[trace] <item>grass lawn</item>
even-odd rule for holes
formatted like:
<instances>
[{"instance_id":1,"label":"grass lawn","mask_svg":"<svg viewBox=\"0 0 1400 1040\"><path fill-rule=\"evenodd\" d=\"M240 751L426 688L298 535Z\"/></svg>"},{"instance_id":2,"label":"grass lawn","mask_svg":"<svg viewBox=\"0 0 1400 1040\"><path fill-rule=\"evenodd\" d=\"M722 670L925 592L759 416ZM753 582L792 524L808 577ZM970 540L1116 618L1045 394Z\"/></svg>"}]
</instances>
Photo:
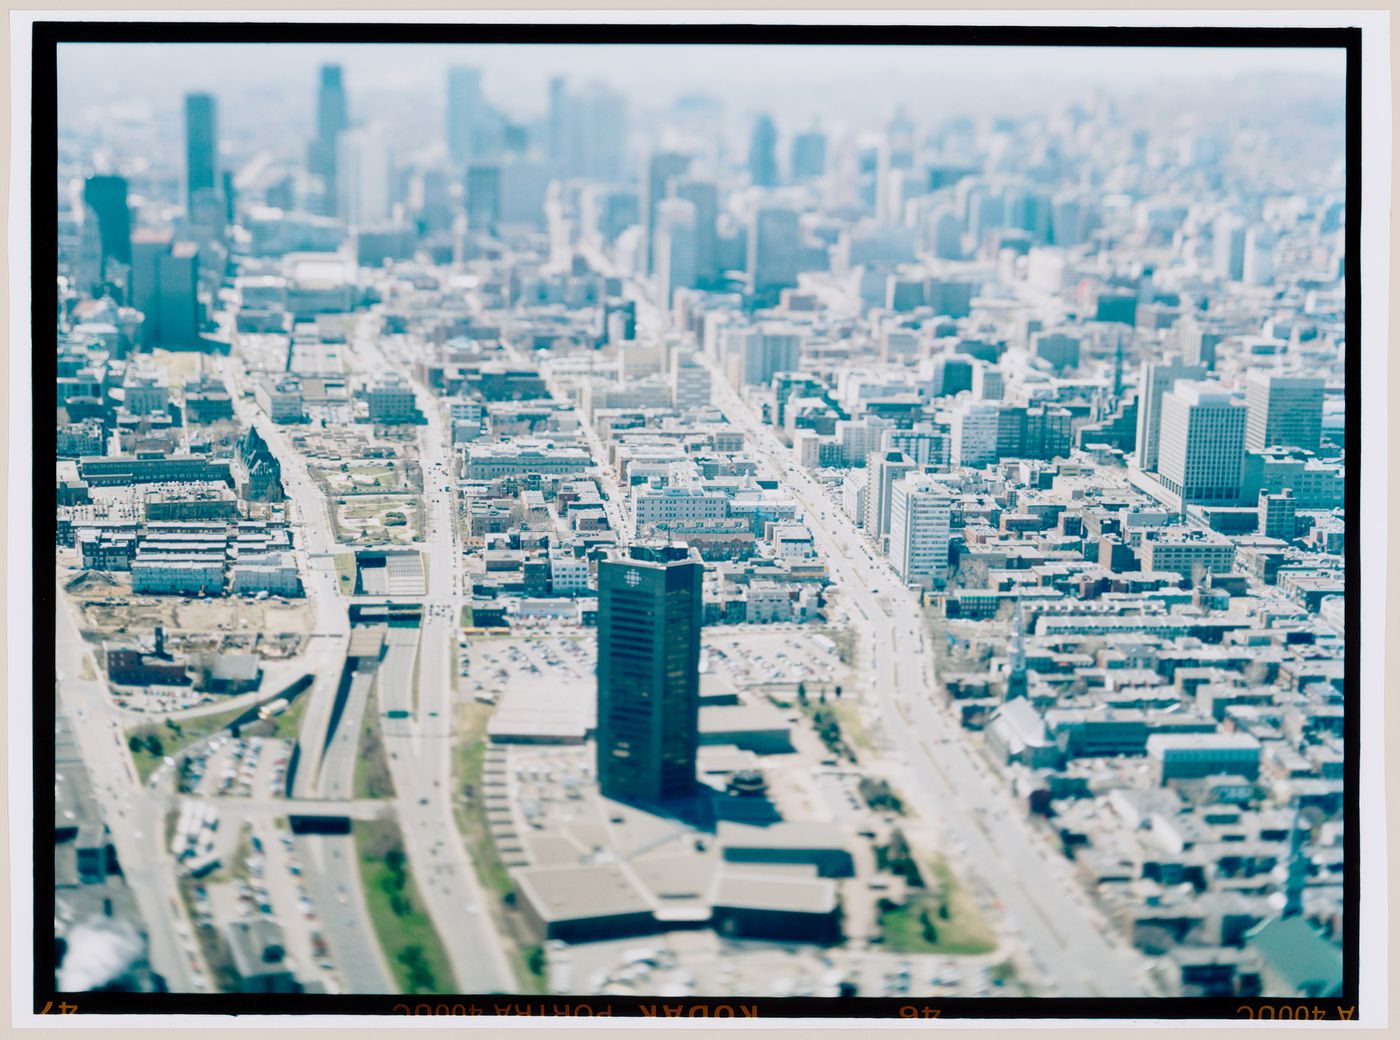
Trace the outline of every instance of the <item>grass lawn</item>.
<instances>
[{"instance_id":1,"label":"grass lawn","mask_svg":"<svg viewBox=\"0 0 1400 1040\"><path fill-rule=\"evenodd\" d=\"M347 595L353 594L355 586L356 570L356 560L353 553L342 553L335 556L334 561L341 593Z\"/></svg>"},{"instance_id":2,"label":"grass lawn","mask_svg":"<svg viewBox=\"0 0 1400 1040\"><path fill-rule=\"evenodd\" d=\"M182 720L168 720L162 723L145 723L125 732L129 743L134 737L140 744L131 752L142 784L167 756L173 756L190 745L224 728L248 709L244 708L220 713L212 713Z\"/></svg>"},{"instance_id":3,"label":"grass lawn","mask_svg":"<svg viewBox=\"0 0 1400 1040\"><path fill-rule=\"evenodd\" d=\"M394 470L392 466L353 466L349 468L348 473L351 477L370 479L379 487L387 489L397 486L397 481L394 475Z\"/></svg>"},{"instance_id":4,"label":"grass lawn","mask_svg":"<svg viewBox=\"0 0 1400 1040\"><path fill-rule=\"evenodd\" d=\"M310 700L311 689L309 687L294 699L281 715L274 717L275 728L271 734L274 738L294 742L298 739L301 721L307 705Z\"/></svg>"},{"instance_id":5,"label":"grass lawn","mask_svg":"<svg viewBox=\"0 0 1400 1040\"><path fill-rule=\"evenodd\" d=\"M932 865L931 872L942 892L911 891L907 904L880 913L880 928L886 950L902 953L938 953L958 955L977 955L992 952L996 947L996 940L973 901L957 883L945 862L939 860ZM946 902L947 918L940 913ZM925 914L931 930L925 928Z\"/></svg>"},{"instance_id":6,"label":"grass lawn","mask_svg":"<svg viewBox=\"0 0 1400 1040\"><path fill-rule=\"evenodd\" d=\"M367 700L363 720L358 754L354 766L354 797L375 799L393 797L394 787L381 735L379 714L376 695L372 692Z\"/></svg>"},{"instance_id":7,"label":"grass lawn","mask_svg":"<svg viewBox=\"0 0 1400 1040\"><path fill-rule=\"evenodd\" d=\"M832 708L841 726L843 732L859 750L869 751L873 749L873 744L856 704L836 700L833 695L828 694L826 704Z\"/></svg>"},{"instance_id":8,"label":"grass lawn","mask_svg":"<svg viewBox=\"0 0 1400 1040\"><path fill-rule=\"evenodd\" d=\"M446 951L423 906L421 895L403 857L401 836L396 822L391 819L354 820L353 831L369 913L401 994L449 993L456 988Z\"/></svg>"},{"instance_id":9,"label":"grass lawn","mask_svg":"<svg viewBox=\"0 0 1400 1040\"><path fill-rule=\"evenodd\" d=\"M492 713L491 706L469 702L458 707L454 737L453 784L459 795L454 801L454 813L482 883L503 898L515 890L507 870L498 855L485 818L485 805L482 778L486 746L486 726ZM469 787L473 791L469 798L459 793Z\"/></svg>"},{"instance_id":10,"label":"grass lawn","mask_svg":"<svg viewBox=\"0 0 1400 1040\"><path fill-rule=\"evenodd\" d=\"M248 881L251 875L247 860L251 852L251 827L245 823L240 829L237 844L230 862L223 865L233 879Z\"/></svg>"},{"instance_id":11,"label":"grass lawn","mask_svg":"<svg viewBox=\"0 0 1400 1040\"><path fill-rule=\"evenodd\" d=\"M493 710L490 706L474 703L459 706L454 728L453 783L458 793L454 800L454 816L479 879L487 892L495 895L488 908L505 943L521 992L542 995L546 990L544 972L545 959L541 948L523 937L523 928L506 901L515 899L515 889L508 871L500 859L485 817L482 779L486 747L486 727Z\"/></svg>"}]
</instances>

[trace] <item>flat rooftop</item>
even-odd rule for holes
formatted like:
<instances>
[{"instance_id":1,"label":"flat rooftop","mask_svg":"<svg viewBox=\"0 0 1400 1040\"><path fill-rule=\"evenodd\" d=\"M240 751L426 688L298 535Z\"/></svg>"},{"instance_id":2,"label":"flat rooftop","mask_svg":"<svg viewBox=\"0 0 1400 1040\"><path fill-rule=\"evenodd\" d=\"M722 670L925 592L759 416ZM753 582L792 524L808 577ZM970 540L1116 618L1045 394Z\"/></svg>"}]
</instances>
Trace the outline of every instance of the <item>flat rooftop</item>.
<instances>
[{"instance_id":1,"label":"flat rooftop","mask_svg":"<svg viewBox=\"0 0 1400 1040\"><path fill-rule=\"evenodd\" d=\"M788 872L781 872L774 876L756 870L741 872L723 871L717 880L711 902L715 907L748 908L757 910L814 913L830 913L835 909L837 898L837 886L835 881L797 877Z\"/></svg>"},{"instance_id":2,"label":"flat rooftop","mask_svg":"<svg viewBox=\"0 0 1400 1040\"><path fill-rule=\"evenodd\" d=\"M649 913L654 909L626 865L614 863L605 865L538 868L519 871L515 876L533 906L546 921L566 921L636 913Z\"/></svg>"}]
</instances>

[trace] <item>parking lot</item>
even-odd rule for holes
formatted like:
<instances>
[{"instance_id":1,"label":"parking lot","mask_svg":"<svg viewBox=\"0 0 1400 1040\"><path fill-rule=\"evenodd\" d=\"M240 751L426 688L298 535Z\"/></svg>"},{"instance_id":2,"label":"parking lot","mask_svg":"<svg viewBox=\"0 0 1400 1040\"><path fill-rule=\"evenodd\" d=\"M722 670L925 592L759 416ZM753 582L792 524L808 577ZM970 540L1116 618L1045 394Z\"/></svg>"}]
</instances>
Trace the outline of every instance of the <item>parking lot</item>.
<instances>
[{"instance_id":1,"label":"parking lot","mask_svg":"<svg viewBox=\"0 0 1400 1040\"><path fill-rule=\"evenodd\" d=\"M493 703L514 684L536 686L548 681L593 684L596 655L595 641L590 636L518 639L472 639L462 635L458 641L458 689L484 703Z\"/></svg>"},{"instance_id":2,"label":"parking lot","mask_svg":"<svg viewBox=\"0 0 1400 1040\"><path fill-rule=\"evenodd\" d=\"M782 629L763 627L708 631L704 634L702 657L708 657L708 667L727 676L740 688L804 683L809 685L842 683L845 671L834 643L824 636L795 627Z\"/></svg>"},{"instance_id":3,"label":"parking lot","mask_svg":"<svg viewBox=\"0 0 1400 1040\"><path fill-rule=\"evenodd\" d=\"M292 835L269 819L259 817L240 824L235 812L226 807L223 815L229 817L221 842L222 863L214 873L191 882L190 892L195 925L211 925L222 934L233 921L270 917L282 928L288 965L299 980L323 987L328 992L343 991L320 925L320 915L309 895L303 879L303 868L295 853Z\"/></svg>"},{"instance_id":4,"label":"parking lot","mask_svg":"<svg viewBox=\"0 0 1400 1040\"><path fill-rule=\"evenodd\" d=\"M282 795L291 746L287 741L263 738L236 739L219 735L190 755L187 770L187 781L198 794L210 796L266 798Z\"/></svg>"},{"instance_id":5,"label":"parking lot","mask_svg":"<svg viewBox=\"0 0 1400 1040\"><path fill-rule=\"evenodd\" d=\"M214 695L194 690L190 687L124 687L115 685L111 687L114 704L131 711L159 714L182 710L213 702L218 698Z\"/></svg>"}]
</instances>

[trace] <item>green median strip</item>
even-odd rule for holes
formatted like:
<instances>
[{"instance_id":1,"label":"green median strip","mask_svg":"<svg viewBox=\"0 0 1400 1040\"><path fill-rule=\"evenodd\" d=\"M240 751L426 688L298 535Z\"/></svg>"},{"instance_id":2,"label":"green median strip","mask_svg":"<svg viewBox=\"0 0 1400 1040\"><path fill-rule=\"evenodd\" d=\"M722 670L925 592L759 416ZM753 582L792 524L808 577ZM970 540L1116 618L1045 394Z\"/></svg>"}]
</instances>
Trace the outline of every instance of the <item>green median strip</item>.
<instances>
[{"instance_id":1,"label":"green median strip","mask_svg":"<svg viewBox=\"0 0 1400 1040\"><path fill-rule=\"evenodd\" d=\"M398 992L408 994L438 994L454 992L456 988L446 950L426 911L424 901L409 869L397 821L382 819L353 821L353 833L369 914L394 976Z\"/></svg>"}]
</instances>

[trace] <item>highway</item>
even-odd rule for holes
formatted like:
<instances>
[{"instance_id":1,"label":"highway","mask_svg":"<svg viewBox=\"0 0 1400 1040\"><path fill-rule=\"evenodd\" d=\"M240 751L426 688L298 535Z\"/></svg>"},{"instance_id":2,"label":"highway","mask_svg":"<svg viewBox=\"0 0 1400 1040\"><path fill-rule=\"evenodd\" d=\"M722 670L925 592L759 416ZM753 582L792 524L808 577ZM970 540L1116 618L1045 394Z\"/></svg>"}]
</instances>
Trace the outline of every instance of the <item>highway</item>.
<instances>
[{"instance_id":1,"label":"highway","mask_svg":"<svg viewBox=\"0 0 1400 1040\"><path fill-rule=\"evenodd\" d=\"M746 433L750 446L782 477L804 512L819 554L828 563L834 587L855 608L849 615L872 649L873 685L882 722L901 760L916 781L908 794L922 819L938 822L965 852L965 863L997 901L1054 996L1154 996L1147 972L1148 960L1127 946L1082 898L1070 863L1035 833L1004 782L992 776L977 758L958 722L934 704L930 692L938 688L931 651L925 646L917 594L904 587L883 559L868 552L859 534L808 473L793 465L791 452L756 417L706 357L701 359L712 371L713 399L730 420Z\"/></svg>"},{"instance_id":2,"label":"highway","mask_svg":"<svg viewBox=\"0 0 1400 1040\"><path fill-rule=\"evenodd\" d=\"M351 548L336 544L325 495L309 474L303 455L292 447L283 430L243 396L246 377L239 358L220 358L219 369L226 376L238 421L257 429L279 463L291 519L299 525L300 543L294 551L308 598L316 613L311 634L300 658L305 672L315 675L314 687L301 696L309 698L299 733L299 759L291 793L298 799L353 798L353 763L361 729L343 719L338 734L327 734L336 691L345 662L350 630L347 606L341 595L333 557ZM305 869L304 880L310 896L323 916L325 937L348 993L390 993L396 988L369 914L352 837L334 835L302 835L295 838L295 849ZM328 739L334 740L341 759L336 770L323 767Z\"/></svg>"},{"instance_id":3,"label":"highway","mask_svg":"<svg viewBox=\"0 0 1400 1040\"><path fill-rule=\"evenodd\" d=\"M362 324L353 345L365 373L395 370L411 383L428 422L419 428L418 442L424 483L425 529L416 547L425 553L428 585L416 647L390 648L380 667L377 691L385 744L396 795L395 806L409 865L448 954L461 993L510 993L519 989L452 811L453 697L452 677L461 610L465 604L462 554L456 531L456 497L447 430L437 397L414 378L408 364L386 357L369 322ZM412 712L407 720L387 720L381 713L396 708Z\"/></svg>"}]
</instances>

